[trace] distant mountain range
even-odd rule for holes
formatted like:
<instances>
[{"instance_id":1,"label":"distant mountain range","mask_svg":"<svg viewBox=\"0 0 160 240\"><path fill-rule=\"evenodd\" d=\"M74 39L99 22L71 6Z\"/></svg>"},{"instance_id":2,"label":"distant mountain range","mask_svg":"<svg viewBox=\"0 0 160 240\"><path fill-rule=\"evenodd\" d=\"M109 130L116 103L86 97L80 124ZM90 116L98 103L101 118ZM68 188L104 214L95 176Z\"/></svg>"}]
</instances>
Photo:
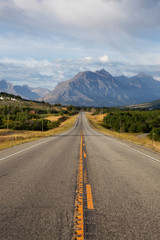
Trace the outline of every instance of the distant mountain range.
<instances>
[{"instance_id":1,"label":"distant mountain range","mask_svg":"<svg viewBox=\"0 0 160 240\"><path fill-rule=\"evenodd\" d=\"M160 99L160 81L155 80L152 76L141 73L137 75L130 78L124 76L120 76L114 77L108 72L103 69L95 72L88 71L82 72L78 74L72 79L62 82L57 85L54 90L41 99L47 102L54 103L60 103L64 105L87 106L93 106L97 107L106 106L117 106L130 105L153 101L154 100Z\"/></svg>"},{"instance_id":2,"label":"distant mountain range","mask_svg":"<svg viewBox=\"0 0 160 240\"><path fill-rule=\"evenodd\" d=\"M27 85L19 86L21 85L14 85L10 83L5 80L1 80L0 83L0 92L5 92L7 93L21 96L23 98L30 100L35 100L46 95L51 91L45 88L32 88Z\"/></svg>"},{"instance_id":3,"label":"distant mountain range","mask_svg":"<svg viewBox=\"0 0 160 240\"><path fill-rule=\"evenodd\" d=\"M19 86L21 85L14 85L10 83L5 80L0 80L0 92L6 92L12 94L21 96L23 98L30 100L43 100L52 104L59 103L63 105L88 106L102 107L105 106L111 107L112 106L117 106L134 105L142 103L149 102L160 99L160 81L155 80L152 76L141 73L135 76L129 78L125 76L118 76L114 77L108 72L103 69L95 72L88 71L82 72L77 74L74 78L60 83L51 91L45 88L32 88L27 85Z\"/></svg>"}]
</instances>

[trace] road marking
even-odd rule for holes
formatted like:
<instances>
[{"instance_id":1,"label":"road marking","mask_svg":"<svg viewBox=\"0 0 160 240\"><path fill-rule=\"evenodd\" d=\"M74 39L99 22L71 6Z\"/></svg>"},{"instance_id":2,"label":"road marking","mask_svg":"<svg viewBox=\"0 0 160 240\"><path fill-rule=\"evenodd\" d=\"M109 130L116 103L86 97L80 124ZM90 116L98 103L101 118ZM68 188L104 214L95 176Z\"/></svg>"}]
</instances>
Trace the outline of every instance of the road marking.
<instances>
[{"instance_id":1,"label":"road marking","mask_svg":"<svg viewBox=\"0 0 160 240\"><path fill-rule=\"evenodd\" d=\"M87 174L85 169L84 174L84 183L87 184Z\"/></svg>"},{"instance_id":2,"label":"road marking","mask_svg":"<svg viewBox=\"0 0 160 240\"><path fill-rule=\"evenodd\" d=\"M78 167L77 184L76 191L75 203L74 222L74 228L72 240L83 240L92 237L95 239L95 220L93 202L91 189L91 185L89 183L88 185L86 162L87 158L85 146L85 142L82 130L81 128L80 154L80 155ZM91 229L89 230L86 229Z\"/></svg>"},{"instance_id":3,"label":"road marking","mask_svg":"<svg viewBox=\"0 0 160 240\"><path fill-rule=\"evenodd\" d=\"M80 151L80 155L78 171L77 184L76 197L75 202L75 206L74 223L74 231L72 240L84 240L84 224L83 207L83 154L83 148L82 143L83 145L82 133L82 129L81 132L81 136Z\"/></svg>"},{"instance_id":4,"label":"road marking","mask_svg":"<svg viewBox=\"0 0 160 240\"><path fill-rule=\"evenodd\" d=\"M16 155L23 152L35 147L44 143L46 143L50 141L56 139L54 138L52 139L50 139L46 141L42 142L39 143L29 147L17 152L2 158L0 158L0 161L2 161L6 159Z\"/></svg>"},{"instance_id":5,"label":"road marking","mask_svg":"<svg viewBox=\"0 0 160 240\"><path fill-rule=\"evenodd\" d=\"M9 158L18 154L26 151L35 147L44 143L46 143L55 139L59 136L67 135L65 134L68 132L70 132L70 130L67 130L66 132L56 135L54 135L54 137L50 139L36 144L22 150L14 153L2 158L0 158L0 161L2 161Z\"/></svg>"},{"instance_id":6,"label":"road marking","mask_svg":"<svg viewBox=\"0 0 160 240\"><path fill-rule=\"evenodd\" d=\"M142 152L131 147L121 143L118 141L117 141L120 145L124 146L130 149L143 155L149 158L150 158L155 161L160 163L160 160L157 159L149 155Z\"/></svg>"},{"instance_id":7,"label":"road marking","mask_svg":"<svg viewBox=\"0 0 160 240\"><path fill-rule=\"evenodd\" d=\"M137 150L122 143L117 140L113 139L108 136L106 135L108 134L100 134L97 136L104 136L110 138L110 140L115 141L121 145L130 149L143 155L149 158L150 158L155 161L160 163L160 160L149 155ZM91 124L89 125L93 128L94 128ZM94 130L96 131L95 128Z\"/></svg>"},{"instance_id":8,"label":"road marking","mask_svg":"<svg viewBox=\"0 0 160 240\"><path fill-rule=\"evenodd\" d=\"M92 194L91 189L91 185L89 184L86 185L87 199L87 203L88 209L94 209L93 205Z\"/></svg>"}]
</instances>

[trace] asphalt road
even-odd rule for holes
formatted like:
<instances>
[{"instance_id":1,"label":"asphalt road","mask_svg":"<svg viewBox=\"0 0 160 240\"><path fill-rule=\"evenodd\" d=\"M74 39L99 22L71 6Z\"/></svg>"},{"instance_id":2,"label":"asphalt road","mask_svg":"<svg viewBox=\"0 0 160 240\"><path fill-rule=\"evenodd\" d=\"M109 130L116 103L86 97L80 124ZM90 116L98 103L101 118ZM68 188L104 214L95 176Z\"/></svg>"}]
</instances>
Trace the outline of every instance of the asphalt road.
<instances>
[{"instance_id":1,"label":"asphalt road","mask_svg":"<svg viewBox=\"0 0 160 240\"><path fill-rule=\"evenodd\" d=\"M73 128L62 134L13 147L5 150L0 151L0 240L25 240L38 239L47 240L67 240L76 239L76 233L80 240L86 239L107 240L160 240L160 154L136 145L112 138L99 133L90 126L83 112L82 112ZM77 223L77 216L81 216ZM80 232L76 231L78 226Z\"/></svg>"}]
</instances>

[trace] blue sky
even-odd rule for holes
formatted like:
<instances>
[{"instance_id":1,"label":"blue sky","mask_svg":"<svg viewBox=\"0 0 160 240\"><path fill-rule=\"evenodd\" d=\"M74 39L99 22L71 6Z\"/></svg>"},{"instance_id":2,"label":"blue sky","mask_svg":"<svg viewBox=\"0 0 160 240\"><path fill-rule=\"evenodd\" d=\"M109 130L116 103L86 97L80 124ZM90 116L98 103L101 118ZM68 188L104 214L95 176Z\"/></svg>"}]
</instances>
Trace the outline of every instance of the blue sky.
<instances>
[{"instance_id":1,"label":"blue sky","mask_svg":"<svg viewBox=\"0 0 160 240\"><path fill-rule=\"evenodd\" d=\"M131 76L143 71L154 76L158 80L160 80L160 0L154 0L73 0L0 0L0 79L5 79L15 84L27 84L33 87L41 86L53 89L58 82L71 78L80 71L89 70L93 71L104 68L114 75L123 75Z\"/></svg>"}]
</instances>

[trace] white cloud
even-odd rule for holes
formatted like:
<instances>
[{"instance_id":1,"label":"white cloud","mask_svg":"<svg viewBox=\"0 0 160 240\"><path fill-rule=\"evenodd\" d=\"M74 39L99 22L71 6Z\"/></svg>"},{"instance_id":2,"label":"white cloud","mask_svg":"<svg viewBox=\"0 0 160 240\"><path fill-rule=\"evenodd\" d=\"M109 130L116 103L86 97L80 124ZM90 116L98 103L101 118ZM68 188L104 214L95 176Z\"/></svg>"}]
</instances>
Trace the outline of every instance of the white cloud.
<instances>
[{"instance_id":1,"label":"white cloud","mask_svg":"<svg viewBox=\"0 0 160 240\"><path fill-rule=\"evenodd\" d=\"M109 62L109 57L106 55L103 56L98 59L103 63L105 63Z\"/></svg>"},{"instance_id":2,"label":"white cloud","mask_svg":"<svg viewBox=\"0 0 160 240\"><path fill-rule=\"evenodd\" d=\"M87 56L87 57L82 58L82 60L89 62L93 61L93 58L91 56Z\"/></svg>"},{"instance_id":3,"label":"white cloud","mask_svg":"<svg viewBox=\"0 0 160 240\"><path fill-rule=\"evenodd\" d=\"M158 80L159 81L160 81L160 77L154 77L154 79Z\"/></svg>"}]
</instances>

